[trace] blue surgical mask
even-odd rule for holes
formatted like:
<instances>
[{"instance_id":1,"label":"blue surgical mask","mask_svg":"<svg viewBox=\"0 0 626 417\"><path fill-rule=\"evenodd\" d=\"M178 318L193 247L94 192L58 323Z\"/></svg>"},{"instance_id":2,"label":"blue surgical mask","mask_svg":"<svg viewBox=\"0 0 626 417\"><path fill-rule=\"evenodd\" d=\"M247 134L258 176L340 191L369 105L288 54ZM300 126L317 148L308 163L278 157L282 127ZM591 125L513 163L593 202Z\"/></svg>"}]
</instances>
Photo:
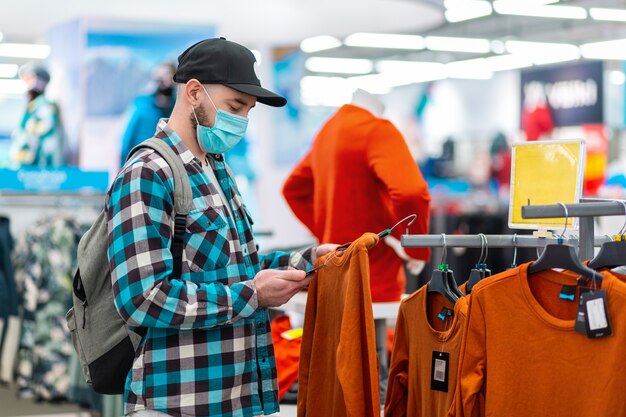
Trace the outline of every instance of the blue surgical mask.
<instances>
[{"instance_id":1,"label":"blue surgical mask","mask_svg":"<svg viewBox=\"0 0 626 417\"><path fill-rule=\"evenodd\" d=\"M215 121L213 127L204 126L200 124L194 109L192 110L197 122L197 137L198 143L203 152L214 154L222 154L234 148L245 135L248 123L248 118L243 117L232 114L217 108L206 90L204 90L211 103L216 111Z\"/></svg>"}]
</instances>

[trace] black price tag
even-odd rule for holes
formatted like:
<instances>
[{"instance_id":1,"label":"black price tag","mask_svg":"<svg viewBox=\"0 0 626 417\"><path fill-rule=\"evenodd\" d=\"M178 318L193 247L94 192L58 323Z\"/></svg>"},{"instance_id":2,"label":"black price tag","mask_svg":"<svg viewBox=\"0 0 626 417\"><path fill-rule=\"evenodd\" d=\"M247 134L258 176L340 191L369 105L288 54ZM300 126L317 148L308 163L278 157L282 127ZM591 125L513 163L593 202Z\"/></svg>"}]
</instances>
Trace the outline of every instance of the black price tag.
<instances>
[{"instance_id":1,"label":"black price tag","mask_svg":"<svg viewBox=\"0 0 626 417\"><path fill-rule=\"evenodd\" d=\"M585 335L587 334L586 325L586 310L584 306L582 295L591 291L591 288L581 287L579 289L578 307L577 311L575 324L574 329L577 332Z\"/></svg>"},{"instance_id":2,"label":"black price tag","mask_svg":"<svg viewBox=\"0 0 626 417\"><path fill-rule=\"evenodd\" d=\"M431 390L435 390L443 392L448 392L449 368L450 356L448 352L433 351L432 354L431 379Z\"/></svg>"},{"instance_id":3,"label":"black price tag","mask_svg":"<svg viewBox=\"0 0 626 417\"><path fill-rule=\"evenodd\" d=\"M608 312L606 290L596 290L598 291L588 292L581 296L586 313L586 324L587 336L590 338L595 338L604 337L612 335L612 331Z\"/></svg>"},{"instance_id":4,"label":"black price tag","mask_svg":"<svg viewBox=\"0 0 626 417\"><path fill-rule=\"evenodd\" d=\"M561 290L559 297L560 299L568 301L575 301L575 298L577 286L564 285Z\"/></svg>"}]
</instances>

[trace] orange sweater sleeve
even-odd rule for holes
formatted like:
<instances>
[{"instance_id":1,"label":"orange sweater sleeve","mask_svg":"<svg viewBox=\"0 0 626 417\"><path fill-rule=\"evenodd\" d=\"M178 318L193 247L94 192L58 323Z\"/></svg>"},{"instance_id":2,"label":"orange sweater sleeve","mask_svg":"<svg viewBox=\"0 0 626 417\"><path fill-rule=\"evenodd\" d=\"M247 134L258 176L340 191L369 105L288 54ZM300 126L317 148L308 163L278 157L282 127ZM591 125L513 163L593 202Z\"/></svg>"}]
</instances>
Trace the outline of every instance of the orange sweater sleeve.
<instances>
[{"instance_id":1,"label":"orange sweater sleeve","mask_svg":"<svg viewBox=\"0 0 626 417\"><path fill-rule=\"evenodd\" d=\"M454 404L451 415L458 417L482 416L484 411L481 401L481 394L485 378L486 354L485 348L486 342L486 333L483 310L479 299L471 295L469 302L468 319L466 326L461 354Z\"/></svg>"},{"instance_id":2,"label":"orange sweater sleeve","mask_svg":"<svg viewBox=\"0 0 626 417\"><path fill-rule=\"evenodd\" d=\"M369 167L384 186L391 201L392 218L399 220L412 214L417 214L417 220L412 225L410 230L411 234L427 234L429 230L429 221L430 195L427 184L411 154L405 141L401 134L390 121L384 121L371 134L367 144L366 150ZM408 255L415 259L428 260L430 253L429 249L405 248ZM398 239L404 232L404 228L399 228L393 233Z\"/></svg>"},{"instance_id":3,"label":"orange sweater sleeve","mask_svg":"<svg viewBox=\"0 0 626 417\"><path fill-rule=\"evenodd\" d=\"M403 309L401 306L397 319L390 365L384 413L385 417L407 417L408 384L408 361L409 357L407 341L407 334Z\"/></svg>"},{"instance_id":4,"label":"orange sweater sleeve","mask_svg":"<svg viewBox=\"0 0 626 417\"><path fill-rule=\"evenodd\" d=\"M313 336L315 332L315 324L317 312L317 294L318 280L313 279L308 289L304 320L304 331L311 337L303 337L300 354L300 360L298 372L298 387L297 410L297 417L306 417L307 413L307 399L310 370L310 362L304 358L312 358L313 342Z\"/></svg>"},{"instance_id":5,"label":"orange sweater sleeve","mask_svg":"<svg viewBox=\"0 0 626 417\"><path fill-rule=\"evenodd\" d=\"M298 219L311 231L313 235L319 238L314 229L314 209L313 204L314 186L314 182L311 164L311 155L310 151L297 165L286 180L282 191L283 195L291 209Z\"/></svg>"}]
</instances>

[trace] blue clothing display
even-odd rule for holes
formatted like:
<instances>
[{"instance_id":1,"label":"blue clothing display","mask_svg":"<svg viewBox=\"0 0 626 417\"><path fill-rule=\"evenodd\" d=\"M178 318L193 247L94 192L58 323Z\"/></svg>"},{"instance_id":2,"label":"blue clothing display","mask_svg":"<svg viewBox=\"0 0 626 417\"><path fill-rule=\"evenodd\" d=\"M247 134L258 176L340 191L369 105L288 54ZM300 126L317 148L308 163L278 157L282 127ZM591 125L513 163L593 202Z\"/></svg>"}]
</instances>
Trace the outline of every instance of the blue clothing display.
<instances>
[{"instance_id":1,"label":"blue clothing display","mask_svg":"<svg viewBox=\"0 0 626 417\"><path fill-rule=\"evenodd\" d=\"M128 117L128 123L122 138L121 154L120 165L123 165L130 151L136 146L147 139L152 138L155 132L155 127L158 123L160 119L169 117L173 108L174 100L171 101L171 106L165 108L157 105L157 98L155 94L138 96L127 111Z\"/></svg>"}]
</instances>

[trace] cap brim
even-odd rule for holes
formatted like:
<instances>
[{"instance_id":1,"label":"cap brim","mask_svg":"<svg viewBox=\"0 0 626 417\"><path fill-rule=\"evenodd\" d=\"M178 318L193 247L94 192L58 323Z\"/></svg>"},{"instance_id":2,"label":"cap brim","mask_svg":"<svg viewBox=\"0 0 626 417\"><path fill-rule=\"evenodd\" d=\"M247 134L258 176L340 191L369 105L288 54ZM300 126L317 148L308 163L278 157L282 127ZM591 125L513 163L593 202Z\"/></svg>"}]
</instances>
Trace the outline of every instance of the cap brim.
<instances>
[{"instance_id":1,"label":"cap brim","mask_svg":"<svg viewBox=\"0 0 626 417\"><path fill-rule=\"evenodd\" d=\"M287 105L287 99L277 94L258 86L250 84L223 84L235 90L257 97L257 101L264 104L274 107L281 107Z\"/></svg>"}]
</instances>

